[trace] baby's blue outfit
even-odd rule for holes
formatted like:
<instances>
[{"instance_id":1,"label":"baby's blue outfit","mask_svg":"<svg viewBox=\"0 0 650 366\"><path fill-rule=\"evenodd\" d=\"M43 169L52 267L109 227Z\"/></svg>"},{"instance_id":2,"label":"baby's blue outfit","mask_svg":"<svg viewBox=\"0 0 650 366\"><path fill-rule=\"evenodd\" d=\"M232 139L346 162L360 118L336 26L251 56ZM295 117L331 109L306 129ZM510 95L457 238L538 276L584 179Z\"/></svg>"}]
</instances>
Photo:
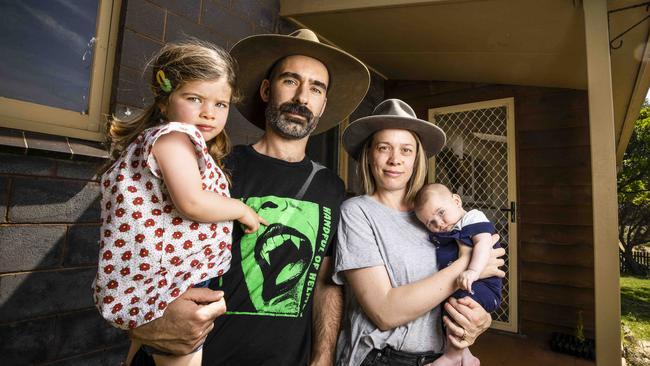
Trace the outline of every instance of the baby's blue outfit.
<instances>
[{"instance_id":1,"label":"baby's blue outfit","mask_svg":"<svg viewBox=\"0 0 650 366\"><path fill-rule=\"evenodd\" d=\"M436 247L436 252L438 268L442 269L448 266L458 258L458 248L456 240L471 247L473 246L472 237L477 234L486 233L494 234L496 230L494 226L487 218L484 213L478 210L469 210L461 219L450 232L430 233L430 239ZM502 279L497 277L492 277L484 279L478 280L473 283L472 287L474 294L461 290L456 291L452 296L458 299L464 297L469 296L476 301L488 312L492 312L499 308L502 298ZM501 247L497 242L493 248Z\"/></svg>"}]
</instances>

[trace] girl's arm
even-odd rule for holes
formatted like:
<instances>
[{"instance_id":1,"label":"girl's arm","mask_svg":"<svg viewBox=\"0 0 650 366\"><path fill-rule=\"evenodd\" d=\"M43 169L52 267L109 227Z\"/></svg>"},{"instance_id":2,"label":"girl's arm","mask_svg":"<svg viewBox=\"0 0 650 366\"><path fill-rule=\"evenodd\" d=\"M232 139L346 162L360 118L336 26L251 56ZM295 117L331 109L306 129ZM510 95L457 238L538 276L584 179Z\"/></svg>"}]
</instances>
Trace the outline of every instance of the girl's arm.
<instances>
[{"instance_id":1,"label":"girl's arm","mask_svg":"<svg viewBox=\"0 0 650 366\"><path fill-rule=\"evenodd\" d=\"M456 278L466 269L470 259L470 251L468 247L460 253L459 259L449 266L426 278L409 284L393 288L386 270L385 266L377 266L348 270L344 272L346 280L367 316L380 330L388 330L407 323L414 320L443 302L457 289ZM503 272L498 270L498 266L503 265L503 260L497 258L505 253L501 248L497 250L492 250L490 262L482 276L504 276ZM499 236L495 236L495 243Z\"/></svg>"},{"instance_id":2,"label":"girl's arm","mask_svg":"<svg viewBox=\"0 0 650 366\"><path fill-rule=\"evenodd\" d=\"M254 211L239 200L222 196L214 192L202 190L202 183L194 146L190 140L185 134L178 132L172 132L159 137L152 150L175 207L184 215L193 220L203 222L215 222L233 220L238 220L248 227L247 232L257 230L259 222L266 223Z\"/></svg>"}]
</instances>

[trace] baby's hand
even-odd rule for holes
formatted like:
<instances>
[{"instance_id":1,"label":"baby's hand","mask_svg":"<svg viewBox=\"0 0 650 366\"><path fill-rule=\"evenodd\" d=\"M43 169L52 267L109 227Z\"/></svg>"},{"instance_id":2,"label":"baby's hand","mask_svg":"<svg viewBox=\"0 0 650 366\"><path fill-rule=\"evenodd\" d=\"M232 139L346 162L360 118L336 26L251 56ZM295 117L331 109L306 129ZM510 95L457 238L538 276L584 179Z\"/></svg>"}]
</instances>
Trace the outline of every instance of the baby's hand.
<instances>
[{"instance_id":1,"label":"baby's hand","mask_svg":"<svg viewBox=\"0 0 650 366\"><path fill-rule=\"evenodd\" d=\"M244 213L238 220L241 224L245 226L244 232L247 234L252 233L258 230L261 223L262 224L268 226L268 223L252 209L246 205L242 203L244 207Z\"/></svg>"},{"instance_id":2,"label":"baby's hand","mask_svg":"<svg viewBox=\"0 0 650 366\"><path fill-rule=\"evenodd\" d=\"M472 287L473 282L479 278L479 273L471 269L467 269L457 278L457 282L459 287L464 290L474 294Z\"/></svg>"}]
</instances>

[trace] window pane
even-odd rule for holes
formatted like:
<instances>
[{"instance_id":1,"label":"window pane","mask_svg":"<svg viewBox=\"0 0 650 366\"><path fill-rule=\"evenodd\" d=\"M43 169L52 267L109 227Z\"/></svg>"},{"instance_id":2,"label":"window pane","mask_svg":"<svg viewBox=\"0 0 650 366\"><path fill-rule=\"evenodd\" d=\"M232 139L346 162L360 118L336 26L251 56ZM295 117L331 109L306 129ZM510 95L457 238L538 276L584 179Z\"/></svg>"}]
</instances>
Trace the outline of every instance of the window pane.
<instances>
[{"instance_id":1,"label":"window pane","mask_svg":"<svg viewBox=\"0 0 650 366\"><path fill-rule=\"evenodd\" d=\"M0 12L3 16L0 27L0 96L85 113L87 112L94 39L96 32L96 22L99 0L0 0Z\"/></svg>"}]
</instances>

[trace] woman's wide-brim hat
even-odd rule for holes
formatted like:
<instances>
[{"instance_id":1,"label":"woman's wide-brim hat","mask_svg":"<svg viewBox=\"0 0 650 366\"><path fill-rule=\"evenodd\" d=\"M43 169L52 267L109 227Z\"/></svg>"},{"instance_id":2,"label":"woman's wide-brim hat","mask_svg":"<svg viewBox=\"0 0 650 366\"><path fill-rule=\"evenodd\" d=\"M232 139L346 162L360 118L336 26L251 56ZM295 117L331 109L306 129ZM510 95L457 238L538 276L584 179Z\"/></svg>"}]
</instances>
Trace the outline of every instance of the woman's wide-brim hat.
<instances>
[{"instance_id":1,"label":"woman's wide-brim hat","mask_svg":"<svg viewBox=\"0 0 650 366\"><path fill-rule=\"evenodd\" d=\"M259 94L261 82L269 76L270 69L276 62L285 57L295 55L309 56L322 62L328 68L329 78L326 107L313 134L321 133L335 126L352 113L363 99L368 89L370 81L369 71L362 62L350 54L331 46L319 42L318 37L309 29L300 29L288 35L270 34L254 35L243 39L234 45L230 52L239 64L238 85L244 97L244 101L237 106L241 114L249 121L261 129L265 129L265 117L264 113L266 104L262 100Z\"/></svg>"},{"instance_id":2,"label":"woman's wide-brim hat","mask_svg":"<svg viewBox=\"0 0 650 366\"><path fill-rule=\"evenodd\" d=\"M350 124L345 130L342 138L344 147L349 154L358 161L365 142L369 138L377 131L385 129L402 129L411 131L417 133L428 158L440 152L445 145L446 141L446 135L442 129L430 122L424 120L418 119L412 108L406 103L398 99L387 99L376 106L371 115L357 119Z\"/></svg>"}]
</instances>

